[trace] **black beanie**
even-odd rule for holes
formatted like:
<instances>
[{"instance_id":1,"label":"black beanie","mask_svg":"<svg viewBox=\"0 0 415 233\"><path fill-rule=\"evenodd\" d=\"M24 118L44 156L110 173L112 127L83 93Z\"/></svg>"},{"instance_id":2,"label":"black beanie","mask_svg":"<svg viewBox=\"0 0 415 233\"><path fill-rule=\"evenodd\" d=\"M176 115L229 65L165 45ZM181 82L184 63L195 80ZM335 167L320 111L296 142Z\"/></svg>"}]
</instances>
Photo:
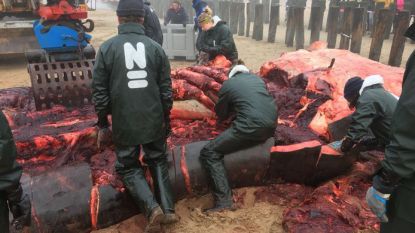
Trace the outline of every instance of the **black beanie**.
<instances>
[{"instance_id":1,"label":"black beanie","mask_svg":"<svg viewBox=\"0 0 415 233\"><path fill-rule=\"evenodd\" d=\"M407 30L405 33L405 36L411 39L411 40L415 40L415 21Z\"/></svg>"},{"instance_id":2,"label":"black beanie","mask_svg":"<svg viewBox=\"0 0 415 233\"><path fill-rule=\"evenodd\" d=\"M360 96L359 95L359 92L362 86L364 81L362 78L358 77L352 77L354 78L350 78L346 83L344 89L344 96L346 100L350 102L354 102L356 97Z\"/></svg>"},{"instance_id":3,"label":"black beanie","mask_svg":"<svg viewBox=\"0 0 415 233\"><path fill-rule=\"evenodd\" d=\"M135 16L139 17L143 17L145 16L145 12L144 7L143 0L120 0L116 11L117 15L117 16L122 17Z\"/></svg>"}]
</instances>

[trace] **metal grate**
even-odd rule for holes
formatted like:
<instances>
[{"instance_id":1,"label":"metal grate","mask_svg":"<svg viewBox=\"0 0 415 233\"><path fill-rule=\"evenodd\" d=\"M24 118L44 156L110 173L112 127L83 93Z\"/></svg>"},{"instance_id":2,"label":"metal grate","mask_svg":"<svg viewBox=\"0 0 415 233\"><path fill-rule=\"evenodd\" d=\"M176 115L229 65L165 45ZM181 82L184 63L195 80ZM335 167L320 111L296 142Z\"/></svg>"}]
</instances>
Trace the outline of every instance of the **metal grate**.
<instances>
[{"instance_id":1,"label":"metal grate","mask_svg":"<svg viewBox=\"0 0 415 233\"><path fill-rule=\"evenodd\" d=\"M92 94L91 90L92 78L92 71L95 61L96 60L82 60L80 61L72 61L43 63L33 63L28 65L28 71L30 75L34 96L36 108L38 110L48 109L56 105L62 105L68 107L83 107L84 105L92 103Z\"/></svg>"}]
</instances>

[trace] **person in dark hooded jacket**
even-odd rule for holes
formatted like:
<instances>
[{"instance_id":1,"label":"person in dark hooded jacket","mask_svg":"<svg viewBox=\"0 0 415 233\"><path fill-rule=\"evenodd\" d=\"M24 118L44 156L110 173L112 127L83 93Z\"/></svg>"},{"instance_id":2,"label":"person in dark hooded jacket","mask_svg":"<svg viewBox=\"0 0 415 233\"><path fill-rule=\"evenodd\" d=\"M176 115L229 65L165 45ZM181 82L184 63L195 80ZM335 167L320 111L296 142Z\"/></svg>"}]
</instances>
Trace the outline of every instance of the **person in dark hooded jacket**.
<instances>
[{"instance_id":1,"label":"person in dark hooded jacket","mask_svg":"<svg viewBox=\"0 0 415 233\"><path fill-rule=\"evenodd\" d=\"M12 133L7 120L2 111L0 111L0 232L5 233L9 233L9 209L14 217L12 224L16 230L20 230L25 226L29 226L31 217L31 204L28 195L23 193L22 187L20 183L20 179L22 174L22 168L16 161L17 152Z\"/></svg>"},{"instance_id":2,"label":"person in dark hooded jacket","mask_svg":"<svg viewBox=\"0 0 415 233\"><path fill-rule=\"evenodd\" d=\"M163 42L163 35L159 19L155 11L151 6L150 2L146 1L145 0L144 8L145 12L144 21L145 35L155 41L162 46Z\"/></svg>"},{"instance_id":3,"label":"person in dark hooded jacket","mask_svg":"<svg viewBox=\"0 0 415 233\"><path fill-rule=\"evenodd\" d=\"M347 152L357 146L359 151L375 149L384 150L385 146L389 144L390 138L390 132L392 117L397 104L397 97L385 90L383 86L384 80L380 75L373 75L368 77L364 80L359 77L354 77L348 80L344 89L344 96L349 103L350 107L355 108L355 110L351 117L351 122L346 135L342 142L341 147L342 152Z\"/></svg>"},{"instance_id":4,"label":"person in dark hooded jacket","mask_svg":"<svg viewBox=\"0 0 415 233\"><path fill-rule=\"evenodd\" d=\"M268 139L273 137L276 128L277 112L273 97L269 93L263 80L259 77L250 73L247 67L243 65L235 65L229 74L229 80L225 81L219 93L219 99L215 107L215 111L219 121L227 120L233 116L235 117L230 128L229 128L207 144L200 152L200 161L207 172L212 182L215 204L213 208L204 210L210 212L220 211L233 208L232 193L228 181L224 164L224 156L236 151L263 143Z\"/></svg>"},{"instance_id":5,"label":"person in dark hooded jacket","mask_svg":"<svg viewBox=\"0 0 415 233\"><path fill-rule=\"evenodd\" d=\"M226 23L216 16L212 17L209 12L203 12L199 17L198 22L202 29L200 37L200 41L197 45L197 49L209 55L209 60L213 60L216 56L220 55L224 55L227 59L234 63L238 58L238 54L236 46L234 42L233 35L230 30Z\"/></svg>"},{"instance_id":6,"label":"person in dark hooded jacket","mask_svg":"<svg viewBox=\"0 0 415 233\"><path fill-rule=\"evenodd\" d=\"M392 119L390 134L390 142L385 151L385 158L382 162L382 167L373 179L373 185L368 191L366 197L367 202L370 208L381 221L380 233L411 233L415 232L415 129L414 131L415 122L415 50L408 59L403 79L403 85L402 92ZM415 41L415 22L407 31L406 36Z\"/></svg>"},{"instance_id":7,"label":"person in dark hooded jacket","mask_svg":"<svg viewBox=\"0 0 415 233\"><path fill-rule=\"evenodd\" d=\"M179 220L175 212L173 191L169 177L167 155L167 139L170 133L170 112L173 103L169 61L164 51L160 45L145 35L143 24L145 11L142 0L120 0L117 10L117 14L119 22L118 34L103 43L98 51L93 73L92 87L93 91L93 99L98 117L98 133L97 144L99 149L108 142L111 136L114 143L117 160L115 165L116 171L122 178L123 182L133 199L148 219L147 232L161 232L161 224L171 224ZM154 195L146 180L143 165L139 160L141 148L145 153L143 160L148 166L154 183ZM112 115L112 134L109 127L108 115Z\"/></svg>"},{"instance_id":8,"label":"person in dark hooded jacket","mask_svg":"<svg viewBox=\"0 0 415 233\"><path fill-rule=\"evenodd\" d=\"M179 1L173 1L170 8L168 10L165 17L164 21L164 25L166 25L170 23L173 24L182 24L184 27L187 23L188 17L185 10Z\"/></svg>"}]
</instances>

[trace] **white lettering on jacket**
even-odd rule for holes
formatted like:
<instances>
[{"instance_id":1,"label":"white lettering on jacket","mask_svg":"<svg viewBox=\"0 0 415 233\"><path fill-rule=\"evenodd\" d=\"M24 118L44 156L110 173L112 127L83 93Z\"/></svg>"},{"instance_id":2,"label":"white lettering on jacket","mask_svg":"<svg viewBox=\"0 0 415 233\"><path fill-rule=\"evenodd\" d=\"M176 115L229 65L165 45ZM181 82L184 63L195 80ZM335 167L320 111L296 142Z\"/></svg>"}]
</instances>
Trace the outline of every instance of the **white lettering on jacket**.
<instances>
[{"instance_id":1,"label":"white lettering on jacket","mask_svg":"<svg viewBox=\"0 0 415 233\"><path fill-rule=\"evenodd\" d=\"M147 72L144 70L133 70L135 63L139 69L146 69L146 61L145 48L144 43L138 42L135 49L132 44L128 42L124 44L124 51L126 68L130 71L127 72L128 83L128 87L132 89L143 88L148 87L148 81L146 80L147 76Z\"/></svg>"}]
</instances>

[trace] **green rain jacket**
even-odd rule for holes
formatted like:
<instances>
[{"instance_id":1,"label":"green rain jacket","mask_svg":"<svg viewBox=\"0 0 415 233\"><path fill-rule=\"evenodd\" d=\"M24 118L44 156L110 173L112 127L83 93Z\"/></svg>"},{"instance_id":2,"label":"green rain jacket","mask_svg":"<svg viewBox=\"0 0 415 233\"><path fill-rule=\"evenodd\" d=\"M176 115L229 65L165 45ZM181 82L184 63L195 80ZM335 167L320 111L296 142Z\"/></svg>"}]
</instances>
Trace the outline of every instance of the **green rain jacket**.
<instances>
[{"instance_id":1,"label":"green rain jacket","mask_svg":"<svg viewBox=\"0 0 415 233\"><path fill-rule=\"evenodd\" d=\"M101 127L105 125L107 115L112 114L113 140L115 144L129 146L149 143L159 139L165 135L165 126L168 121L173 102L172 97L172 86L170 76L170 65L164 51L159 44L144 35L144 27L136 23L125 23L118 26L118 35L108 40L102 44L98 53L93 74L93 99Z\"/></svg>"},{"instance_id":2,"label":"green rain jacket","mask_svg":"<svg viewBox=\"0 0 415 233\"><path fill-rule=\"evenodd\" d=\"M355 111L352 115L352 120L348 130L347 137L350 137L353 141L357 142L364 137L369 135L369 129L377 139L379 145L385 146L389 143L390 137L390 130L392 118L394 112L398 101L396 97L384 89L382 85L384 80L379 75L366 78L360 91L361 94L357 102Z\"/></svg>"},{"instance_id":3,"label":"green rain jacket","mask_svg":"<svg viewBox=\"0 0 415 233\"><path fill-rule=\"evenodd\" d=\"M22 173L22 169L20 165L16 161L17 152L10 127L6 118L2 111L0 111L0 191L3 191L11 187L19 184Z\"/></svg>"},{"instance_id":4,"label":"green rain jacket","mask_svg":"<svg viewBox=\"0 0 415 233\"><path fill-rule=\"evenodd\" d=\"M267 90L264 81L255 75L248 73L248 68L238 65L231 71L229 80L225 81L219 93L219 99L215 107L215 110L219 120L226 120L234 114L236 118L233 122L232 126L241 136L245 135L248 136L259 128L271 128L275 129L277 118L277 110L273 98ZM237 72L238 68L240 68L242 72Z\"/></svg>"},{"instance_id":5,"label":"green rain jacket","mask_svg":"<svg viewBox=\"0 0 415 233\"><path fill-rule=\"evenodd\" d=\"M199 51L204 51L208 53L210 59L214 59L216 56L221 54L225 56L228 60L233 61L238 59L238 53L234 42L233 35L229 28L226 24L226 22L222 21L215 15L214 19L214 27L207 31L201 31L201 37L200 42L197 46Z\"/></svg>"},{"instance_id":6,"label":"green rain jacket","mask_svg":"<svg viewBox=\"0 0 415 233\"><path fill-rule=\"evenodd\" d=\"M392 212L398 217L410 222L415 223L415 52L413 52L407 63L403 81L403 89L392 120L391 135L390 143L386 148L385 155L385 159L382 163L383 168L393 172L398 175L403 179L401 184L393 195L394 199L393 201Z\"/></svg>"}]
</instances>

